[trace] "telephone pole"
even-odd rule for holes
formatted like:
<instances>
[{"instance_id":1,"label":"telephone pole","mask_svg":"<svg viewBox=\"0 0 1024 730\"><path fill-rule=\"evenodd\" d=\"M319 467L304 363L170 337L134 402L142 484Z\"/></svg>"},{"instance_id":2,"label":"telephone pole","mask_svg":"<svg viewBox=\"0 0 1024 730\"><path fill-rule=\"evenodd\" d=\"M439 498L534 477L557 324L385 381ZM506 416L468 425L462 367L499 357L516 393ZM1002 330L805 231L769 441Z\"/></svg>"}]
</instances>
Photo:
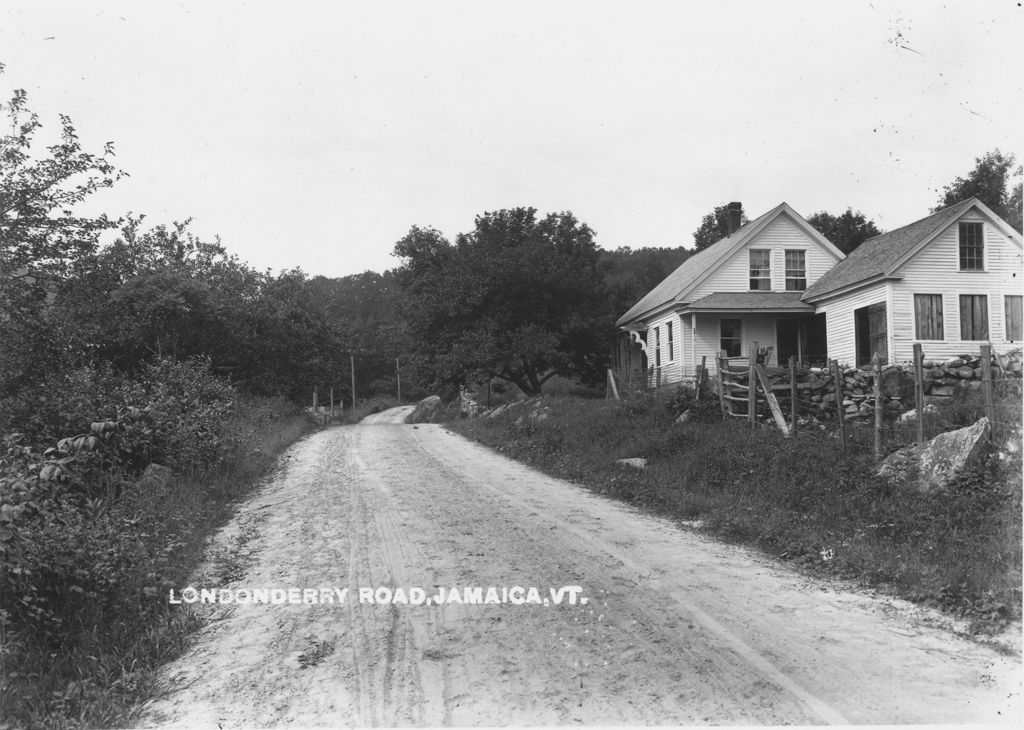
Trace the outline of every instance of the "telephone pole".
<instances>
[{"instance_id":1,"label":"telephone pole","mask_svg":"<svg viewBox=\"0 0 1024 730\"><path fill-rule=\"evenodd\" d=\"M355 376L354 357L354 353L350 350L350 361L351 379L352 401L352 407L354 411L356 404L356 391Z\"/></svg>"}]
</instances>

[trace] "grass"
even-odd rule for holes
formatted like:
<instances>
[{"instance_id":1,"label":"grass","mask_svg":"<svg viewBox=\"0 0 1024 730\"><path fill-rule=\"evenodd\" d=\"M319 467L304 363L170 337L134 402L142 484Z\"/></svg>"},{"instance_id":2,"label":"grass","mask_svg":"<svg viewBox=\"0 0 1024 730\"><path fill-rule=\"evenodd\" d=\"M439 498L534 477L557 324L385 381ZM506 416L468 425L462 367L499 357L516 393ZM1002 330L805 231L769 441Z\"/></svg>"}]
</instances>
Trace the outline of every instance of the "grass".
<instances>
[{"instance_id":1,"label":"grass","mask_svg":"<svg viewBox=\"0 0 1024 730\"><path fill-rule=\"evenodd\" d=\"M848 451L844 456L833 433L816 427L803 429L796 439L784 439L776 429L722 421L676 424L662 401L653 397L627 402L545 397L545 419L521 418L530 406L517 407L494 418L465 419L448 423L450 428L553 475L571 480L592 490L678 520L702 520L702 528L727 541L749 545L810 570L850 578L971 619L977 631L993 631L1021 614L1021 503L1020 384L1001 397L997 416L1003 441L1017 439L1017 450L1001 454L992 449L962 475L947 493L923 494L875 476L872 454L872 430L868 424L851 425ZM977 398L968 394L931 415L932 432L972 422L983 410ZM913 439L912 424L891 425L886 433L889 451ZM649 466L641 471L615 463L617 458L646 457Z\"/></svg>"},{"instance_id":2,"label":"grass","mask_svg":"<svg viewBox=\"0 0 1024 730\"><path fill-rule=\"evenodd\" d=\"M111 504L99 506L93 521L82 528L83 543L95 538L96 544L114 544L104 529L124 532L133 552L119 555L118 582L84 590L77 605L64 608L60 625L51 626L44 640L38 632L7 630L3 644L2 721L16 727L75 728L132 725L143 702L154 693L158 667L184 652L201 621L189 605L168 606L167 589L186 585L191 572L203 561L206 539L229 520L237 504L275 467L278 454L315 427L312 419L293 406L282 402L241 404L225 431L233 450L212 469L175 475L163 485L147 485L145 490L129 488ZM218 563L220 571L235 572L243 567L227 559Z\"/></svg>"}]
</instances>

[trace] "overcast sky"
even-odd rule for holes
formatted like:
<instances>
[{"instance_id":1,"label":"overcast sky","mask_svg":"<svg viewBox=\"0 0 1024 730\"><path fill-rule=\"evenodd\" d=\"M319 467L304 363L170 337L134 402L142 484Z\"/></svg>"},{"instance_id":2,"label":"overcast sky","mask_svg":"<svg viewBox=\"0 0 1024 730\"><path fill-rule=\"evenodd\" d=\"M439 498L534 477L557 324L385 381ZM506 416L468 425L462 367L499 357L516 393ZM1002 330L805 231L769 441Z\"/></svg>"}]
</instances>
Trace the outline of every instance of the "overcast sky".
<instances>
[{"instance_id":1,"label":"overcast sky","mask_svg":"<svg viewBox=\"0 0 1024 730\"><path fill-rule=\"evenodd\" d=\"M30 105L53 132L59 112L71 115L87 150L114 141L119 165L131 175L91 204L112 214L145 213L153 224L193 217L193 230L207 239L219 234L226 248L254 266L336 276L396 266L390 250L412 225L434 226L450 237L472 228L474 216L488 210L530 205L542 212L570 210L595 230L601 247L692 246L692 233L713 206L737 199L751 218L786 200L803 215L855 207L889 230L926 215L943 186L972 168L976 157L995 148L1021 155L1024 13L1019 2L632 2L265 2L61 2L5 0L0 8L0 92L26 88Z\"/></svg>"}]
</instances>

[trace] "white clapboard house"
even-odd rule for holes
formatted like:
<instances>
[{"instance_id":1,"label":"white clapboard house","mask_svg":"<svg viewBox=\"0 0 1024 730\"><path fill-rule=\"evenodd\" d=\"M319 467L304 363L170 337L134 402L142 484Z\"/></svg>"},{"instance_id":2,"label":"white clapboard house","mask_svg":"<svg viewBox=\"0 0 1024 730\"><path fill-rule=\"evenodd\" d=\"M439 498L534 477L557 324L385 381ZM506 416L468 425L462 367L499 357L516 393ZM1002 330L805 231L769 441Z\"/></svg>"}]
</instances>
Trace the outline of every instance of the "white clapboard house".
<instances>
[{"instance_id":1,"label":"white clapboard house","mask_svg":"<svg viewBox=\"0 0 1024 730\"><path fill-rule=\"evenodd\" d=\"M669 383L692 379L703 359L713 374L718 356L745 358L753 344L773 348L769 365L786 364L791 357L805 364L823 364L829 358L851 365L865 365L877 351L889 363L911 360L913 343L921 343L930 358L977 352L982 344L990 342L998 353L1019 346L1022 338L1022 236L975 197L869 240L846 257L785 202L740 227L740 203L729 204L730 235L688 259L617 320L621 331L614 355L614 366L624 380L640 372L654 382Z\"/></svg>"}]
</instances>

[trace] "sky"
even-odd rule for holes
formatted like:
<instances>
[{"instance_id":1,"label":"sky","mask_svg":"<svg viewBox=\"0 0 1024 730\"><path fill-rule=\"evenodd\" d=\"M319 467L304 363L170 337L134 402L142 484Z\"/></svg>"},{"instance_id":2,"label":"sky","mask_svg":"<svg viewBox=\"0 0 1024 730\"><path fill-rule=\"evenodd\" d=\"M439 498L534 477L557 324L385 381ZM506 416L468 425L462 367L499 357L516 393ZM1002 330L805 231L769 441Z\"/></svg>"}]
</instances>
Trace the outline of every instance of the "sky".
<instances>
[{"instance_id":1,"label":"sky","mask_svg":"<svg viewBox=\"0 0 1024 730\"><path fill-rule=\"evenodd\" d=\"M87 201L90 212L145 214L152 225L192 218L191 230L262 270L300 267L310 275L340 276L395 267L392 247L413 225L434 227L450 238L472 229L475 215L498 209L532 205L541 213L569 210L594 230L600 247L692 246L692 233L714 206L739 200L751 219L785 200L803 215L858 209L885 230L926 216L945 185L973 169L975 158L995 148L1022 156L1024 9L1016 0L976 2L793 1L759 2L443 1L395 2L27 1L5 0L0 8L0 94L23 88L49 134L57 132L59 113L71 116L85 149L98 152L111 140L126 178Z\"/></svg>"}]
</instances>

